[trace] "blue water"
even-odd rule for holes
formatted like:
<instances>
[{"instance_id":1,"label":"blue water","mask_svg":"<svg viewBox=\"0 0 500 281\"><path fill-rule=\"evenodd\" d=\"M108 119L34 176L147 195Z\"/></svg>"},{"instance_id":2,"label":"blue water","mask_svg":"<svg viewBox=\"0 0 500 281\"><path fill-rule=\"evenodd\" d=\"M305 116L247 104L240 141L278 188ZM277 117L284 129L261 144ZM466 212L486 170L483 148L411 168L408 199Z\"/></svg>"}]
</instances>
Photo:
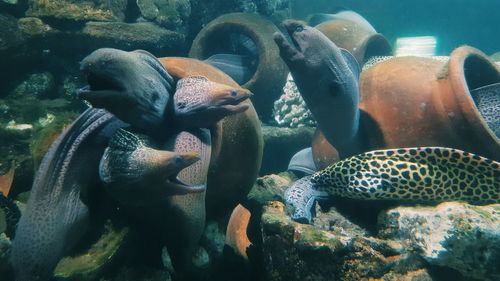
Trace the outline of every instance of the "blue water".
<instances>
[{"instance_id":1,"label":"blue water","mask_svg":"<svg viewBox=\"0 0 500 281\"><path fill-rule=\"evenodd\" d=\"M438 37L437 55L448 55L455 48L465 44L478 48L489 55L500 51L500 23L499 19L500 7L500 0L481 0L477 1L461 0L432 0L410 1L386 0L371 1L359 0L341 0L337 1L325 0L296 0L292 9L294 17L301 18L315 12L327 12L334 7L341 6L352 9L362 15L381 33L390 41L394 42L398 37L425 36L429 35Z\"/></svg>"}]
</instances>

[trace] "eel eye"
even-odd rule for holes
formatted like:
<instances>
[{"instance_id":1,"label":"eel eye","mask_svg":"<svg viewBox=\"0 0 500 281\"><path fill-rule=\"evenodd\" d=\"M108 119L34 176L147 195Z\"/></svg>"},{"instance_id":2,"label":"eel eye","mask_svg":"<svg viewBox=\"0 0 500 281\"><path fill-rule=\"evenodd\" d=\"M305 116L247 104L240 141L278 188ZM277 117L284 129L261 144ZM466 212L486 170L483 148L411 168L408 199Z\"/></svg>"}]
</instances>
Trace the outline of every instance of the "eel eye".
<instances>
[{"instance_id":1,"label":"eel eye","mask_svg":"<svg viewBox=\"0 0 500 281\"><path fill-rule=\"evenodd\" d=\"M295 28L295 32L300 32L304 30L303 26L300 25Z\"/></svg>"},{"instance_id":2,"label":"eel eye","mask_svg":"<svg viewBox=\"0 0 500 281\"><path fill-rule=\"evenodd\" d=\"M175 156L175 159L174 160L176 165L179 165L183 163L183 160L181 156Z\"/></svg>"},{"instance_id":3,"label":"eel eye","mask_svg":"<svg viewBox=\"0 0 500 281\"><path fill-rule=\"evenodd\" d=\"M231 90L230 94L232 97L236 97L238 93L236 90Z\"/></svg>"}]
</instances>

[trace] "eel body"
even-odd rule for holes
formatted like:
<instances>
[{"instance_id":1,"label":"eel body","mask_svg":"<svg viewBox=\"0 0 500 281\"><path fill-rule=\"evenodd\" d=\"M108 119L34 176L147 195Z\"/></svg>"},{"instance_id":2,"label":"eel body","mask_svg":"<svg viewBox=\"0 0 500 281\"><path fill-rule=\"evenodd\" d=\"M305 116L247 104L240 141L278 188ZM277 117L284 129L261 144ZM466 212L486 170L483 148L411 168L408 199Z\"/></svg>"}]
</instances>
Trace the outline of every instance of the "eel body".
<instances>
[{"instance_id":1,"label":"eel body","mask_svg":"<svg viewBox=\"0 0 500 281\"><path fill-rule=\"evenodd\" d=\"M296 182L286 193L286 202L296 210L292 216L296 220L304 222L310 222L312 218L310 211L314 200L338 196L364 200L389 200L427 202L464 201L474 204L487 204L500 202L500 163L490 159L456 149L437 147L423 147L421 148L410 148L379 150L356 155L331 165L323 170Z\"/></svg>"},{"instance_id":2,"label":"eel body","mask_svg":"<svg viewBox=\"0 0 500 281\"><path fill-rule=\"evenodd\" d=\"M89 191L98 184L97 167L109 137L119 126L126 126L106 111L91 108L85 111L52 145L44 157L36 174L26 210L20 218L12 246L11 259L17 281L31 280L49 280L59 260L66 252L72 248L85 232L85 227L88 221L89 213L87 202Z\"/></svg>"},{"instance_id":3,"label":"eel body","mask_svg":"<svg viewBox=\"0 0 500 281\"><path fill-rule=\"evenodd\" d=\"M330 40L320 31L301 22L289 20L284 22L285 27L291 39L291 43L280 33L276 33L274 39L280 50L280 55L288 66L301 95L328 141L336 148L342 158L349 157L362 151L362 139L359 128L360 112L358 107L359 103L359 91L358 82L360 70L357 60L347 50L341 49Z\"/></svg>"}]
</instances>

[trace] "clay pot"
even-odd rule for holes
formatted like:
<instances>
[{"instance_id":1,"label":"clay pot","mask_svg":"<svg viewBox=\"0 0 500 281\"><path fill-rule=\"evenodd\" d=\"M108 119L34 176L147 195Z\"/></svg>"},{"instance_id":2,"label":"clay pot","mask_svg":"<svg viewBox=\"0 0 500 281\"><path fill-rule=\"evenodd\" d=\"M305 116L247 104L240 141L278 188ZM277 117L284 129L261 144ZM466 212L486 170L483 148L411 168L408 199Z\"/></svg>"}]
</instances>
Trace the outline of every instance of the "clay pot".
<instances>
[{"instance_id":1,"label":"clay pot","mask_svg":"<svg viewBox=\"0 0 500 281\"><path fill-rule=\"evenodd\" d=\"M389 43L385 37L378 33L374 33L363 28L359 25L353 22L341 20L331 20L320 24L315 27L328 37L333 42L338 46L347 50L356 58L361 66L370 58L374 56L388 56L392 55L392 49Z\"/></svg>"},{"instance_id":2,"label":"clay pot","mask_svg":"<svg viewBox=\"0 0 500 281\"><path fill-rule=\"evenodd\" d=\"M254 105L257 111L262 118L266 119L270 118L274 100L278 99L286 80L288 69L279 56L279 50L273 39L273 34L279 30L272 22L256 14L233 13L220 16L205 26L198 34L194 40L189 53L190 57L202 60L206 59L220 51L221 42L229 41L229 34L233 33L246 35L254 42L257 48L258 56L258 61L256 69L251 79L242 85L242 87L250 90L255 95L252 99Z\"/></svg>"},{"instance_id":3,"label":"clay pot","mask_svg":"<svg viewBox=\"0 0 500 281\"><path fill-rule=\"evenodd\" d=\"M327 140L321 130L317 129L316 130L313 137L311 146L312 146L313 159L317 169L321 170L321 169L325 168L331 164L339 161L340 159L337 151Z\"/></svg>"},{"instance_id":4,"label":"clay pot","mask_svg":"<svg viewBox=\"0 0 500 281\"><path fill-rule=\"evenodd\" d=\"M240 256L248 261L247 248L252 244L248 237L247 233L247 229L250 222L251 214L249 210L240 204L234 208L234 209L230 217L228 225L226 231L226 245L233 249L234 253Z\"/></svg>"},{"instance_id":5,"label":"clay pot","mask_svg":"<svg viewBox=\"0 0 500 281\"><path fill-rule=\"evenodd\" d=\"M447 63L429 58L415 57L397 57L380 63L364 71L360 78L360 109L362 110L361 127L368 140L367 151L376 149L427 146L440 146L456 148L484 156L499 161L500 157L500 141L482 118L469 91L489 84L500 83L500 71L488 57L478 50L471 47L464 46L454 50ZM316 153L329 156L328 148L318 146ZM317 163L319 169L324 167L325 160ZM319 134L316 143L322 142Z\"/></svg>"},{"instance_id":6,"label":"clay pot","mask_svg":"<svg viewBox=\"0 0 500 281\"><path fill-rule=\"evenodd\" d=\"M489 57L494 61L497 62L500 62L500 52L497 52L493 54Z\"/></svg>"},{"instance_id":7,"label":"clay pot","mask_svg":"<svg viewBox=\"0 0 500 281\"><path fill-rule=\"evenodd\" d=\"M215 217L225 215L244 199L252 187L257 177L261 165L263 150L263 139L258 116L250 101L243 101L251 105L249 109L242 113L226 117L217 123L215 128L211 130L212 136L212 153L207 182L206 207L208 217ZM237 87L239 85L227 75L218 69L197 59L174 57L166 57L159 59L170 74L176 78L181 78L194 75L202 75L215 82Z\"/></svg>"}]
</instances>

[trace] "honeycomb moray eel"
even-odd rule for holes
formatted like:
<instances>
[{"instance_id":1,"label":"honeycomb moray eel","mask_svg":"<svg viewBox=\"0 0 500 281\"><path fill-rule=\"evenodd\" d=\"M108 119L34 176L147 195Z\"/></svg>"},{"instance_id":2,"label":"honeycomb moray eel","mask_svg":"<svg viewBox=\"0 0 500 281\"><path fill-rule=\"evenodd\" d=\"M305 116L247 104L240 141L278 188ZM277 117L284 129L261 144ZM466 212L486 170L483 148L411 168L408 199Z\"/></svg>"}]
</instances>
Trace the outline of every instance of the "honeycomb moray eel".
<instances>
[{"instance_id":1,"label":"honeycomb moray eel","mask_svg":"<svg viewBox=\"0 0 500 281\"><path fill-rule=\"evenodd\" d=\"M497 138L500 138L500 83L496 83L489 85L485 86L471 90L471 95L477 107L479 112L488 126L493 132Z\"/></svg>"},{"instance_id":2,"label":"honeycomb moray eel","mask_svg":"<svg viewBox=\"0 0 500 281\"><path fill-rule=\"evenodd\" d=\"M474 154L455 149L439 147L422 147L420 148L411 148L380 150L363 153L338 162L310 176L305 177L295 182L285 193L286 204L292 207L292 219L304 223L311 223L312 219L311 209L316 199L327 199L333 196L338 196L364 200L390 200L424 202L464 201L474 204L500 203L500 163Z\"/></svg>"},{"instance_id":3,"label":"honeycomb moray eel","mask_svg":"<svg viewBox=\"0 0 500 281\"><path fill-rule=\"evenodd\" d=\"M9 238L14 239L15 235L15 230L20 217L20 213L19 209L15 203L12 200L5 196L0 192L0 208L3 212L5 217L6 226L5 233Z\"/></svg>"}]
</instances>

